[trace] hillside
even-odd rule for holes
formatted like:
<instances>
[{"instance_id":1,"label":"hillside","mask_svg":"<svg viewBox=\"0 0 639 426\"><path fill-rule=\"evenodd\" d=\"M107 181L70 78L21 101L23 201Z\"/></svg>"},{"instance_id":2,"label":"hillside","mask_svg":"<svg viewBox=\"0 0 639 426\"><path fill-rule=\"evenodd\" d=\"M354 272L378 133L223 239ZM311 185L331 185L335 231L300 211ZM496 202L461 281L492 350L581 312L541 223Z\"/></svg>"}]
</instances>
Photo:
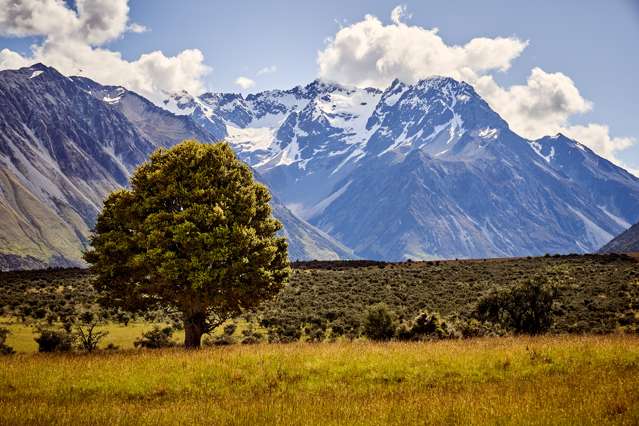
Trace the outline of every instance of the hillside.
<instances>
[{"instance_id":1,"label":"hillside","mask_svg":"<svg viewBox=\"0 0 639 426\"><path fill-rule=\"evenodd\" d=\"M490 290L541 277L547 278L557 288L558 297L553 307L553 333L610 333L625 327L631 330L639 328L639 271L637 258L620 255L573 255L530 258L391 263L365 261L307 262L295 263L291 281L275 300L263 304L256 314L246 316L254 326L263 329L272 341L288 341L310 335L357 337L361 331L363 315L368 306L384 301L400 318L411 319L421 310L437 312L450 319L465 315L481 295ZM79 269L9 272L0 273L3 290L0 296L0 306L7 315L18 317L37 315L42 318L58 315L78 304L90 306L95 300L88 271Z\"/></svg>"},{"instance_id":2,"label":"hillside","mask_svg":"<svg viewBox=\"0 0 639 426\"><path fill-rule=\"evenodd\" d=\"M634 253L639 252L639 224L635 224L609 242L600 249L599 253Z\"/></svg>"}]
</instances>

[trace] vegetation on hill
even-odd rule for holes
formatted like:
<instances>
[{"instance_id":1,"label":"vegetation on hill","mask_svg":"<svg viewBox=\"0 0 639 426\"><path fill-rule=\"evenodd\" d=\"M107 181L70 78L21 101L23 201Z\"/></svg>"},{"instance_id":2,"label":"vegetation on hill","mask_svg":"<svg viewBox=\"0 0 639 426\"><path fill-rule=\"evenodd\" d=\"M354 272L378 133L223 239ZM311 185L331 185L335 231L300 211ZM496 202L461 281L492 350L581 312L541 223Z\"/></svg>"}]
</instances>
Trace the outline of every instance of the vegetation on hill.
<instances>
[{"instance_id":1,"label":"vegetation on hill","mask_svg":"<svg viewBox=\"0 0 639 426\"><path fill-rule=\"evenodd\" d=\"M550 308L551 322L547 327L550 333L608 333L618 331L636 332L639 322L639 264L634 257L615 255L585 255L475 261L409 262L396 264L362 261L340 262L311 262L295 264L290 281L274 300L263 304L255 313L247 313L233 322L239 324L227 338L221 338L217 343L268 340L275 342L302 340L319 341L364 336L366 311L382 302L392 315L398 333L415 323L421 313L433 315L450 331L467 335L501 335L507 332L498 326L486 327L478 323L482 315L474 315L481 300L504 291L541 277L551 283L555 294ZM89 271L79 269L55 270L0 273L3 290L0 294L0 302L5 316L21 319L27 322L61 324L77 312L98 309ZM169 324L179 328L180 318L158 311L134 318L117 310L102 313L112 322L133 320ZM506 320L503 327L510 327Z\"/></svg>"}]
</instances>

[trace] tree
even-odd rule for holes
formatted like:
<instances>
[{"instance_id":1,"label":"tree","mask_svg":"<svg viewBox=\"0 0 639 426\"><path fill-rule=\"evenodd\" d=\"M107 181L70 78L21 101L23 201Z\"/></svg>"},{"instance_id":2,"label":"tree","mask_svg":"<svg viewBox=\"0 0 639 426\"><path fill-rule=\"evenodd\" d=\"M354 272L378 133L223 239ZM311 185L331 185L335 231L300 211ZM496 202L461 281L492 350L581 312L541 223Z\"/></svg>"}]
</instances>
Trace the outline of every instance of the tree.
<instances>
[{"instance_id":1,"label":"tree","mask_svg":"<svg viewBox=\"0 0 639 426\"><path fill-rule=\"evenodd\" d=\"M193 141L185 141L170 149L157 151L133 173L130 190L117 190L107 197L90 240L91 248L84 256L95 276L94 287L104 295L101 303L135 313L141 313L160 308L181 313L185 331L185 348L198 348L201 343L201 337L225 321L277 294L290 274L286 240L276 234L283 226L271 216L270 193L265 186L254 181L250 168L238 159L227 143L203 144Z\"/></svg>"},{"instance_id":2,"label":"tree","mask_svg":"<svg viewBox=\"0 0 639 426\"><path fill-rule=\"evenodd\" d=\"M545 333L551 326L553 320L552 311L552 305L557 296L556 288L548 283L547 279L541 276L537 276L530 280L517 283L513 287L493 290L479 299L473 313L474 317L480 320L500 324L519 333L534 335Z\"/></svg>"},{"instance_id":3,"label":"tree","mask_svg":"<svg viewBox=\"0 0 639 426\"><path fill-rule=\"evenodd\" d=\"M372 340L389 340L394 337L396 329L394 314L388 308L385 304L381 303L369 307L364 318L364 335Z\"/></svg>"}]
</instances>

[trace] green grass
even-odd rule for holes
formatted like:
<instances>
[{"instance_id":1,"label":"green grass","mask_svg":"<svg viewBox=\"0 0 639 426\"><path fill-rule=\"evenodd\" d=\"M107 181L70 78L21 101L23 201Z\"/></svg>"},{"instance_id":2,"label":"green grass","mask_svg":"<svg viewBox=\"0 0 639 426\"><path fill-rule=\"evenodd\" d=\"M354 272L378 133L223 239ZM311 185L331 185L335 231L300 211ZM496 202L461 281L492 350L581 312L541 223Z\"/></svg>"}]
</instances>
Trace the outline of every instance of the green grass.
<instances>
[{"instance_id":1,"label":"green grass","mask_svg":"<svg viewBox=\"0 0 639 426\"><path fill-rule=\"evenodd\" d=\"M610 335L597 337L572 336L499 338L423 343L397 343L377 344L365 342L275 345L237 345L190 352L178 349L155 351L127 351L86 355L42 354L20 355L4 358L0 364L0 424L110 424L403 424L639 424L639 341L638 337Z\"/></svg>"}]
</instances>

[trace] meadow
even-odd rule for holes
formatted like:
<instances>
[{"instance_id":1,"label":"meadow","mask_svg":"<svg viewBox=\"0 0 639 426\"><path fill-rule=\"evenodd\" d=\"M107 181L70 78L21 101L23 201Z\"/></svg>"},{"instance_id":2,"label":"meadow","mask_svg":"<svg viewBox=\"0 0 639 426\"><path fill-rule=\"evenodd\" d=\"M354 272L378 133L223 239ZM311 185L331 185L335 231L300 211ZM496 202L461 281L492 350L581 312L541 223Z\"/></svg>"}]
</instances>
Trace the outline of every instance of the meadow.
<instances>
[{"instance_id":1,"label":"meadow","mask_svg":"<svg viewBox=\"0 0 639 426\"><path fill-rule=\"evenodd\" d=\"M196 352L175 348L150 350L133 348L133 342L156 323L170 324L171 318L159 312L146 317L124 317L112 311L99 328L110 332L101 345L114 344L118 349L92 352L38 353L34 339L40 326L62 327L65 316L81 310L99 310L88 271L73 269L0 273L1 326L11 330L7 343L19 352L0 359L0 424L22 425L145 424L544 424L639 424L639 265L635 256L571 256L465 261L384 263L363 261L295 263L291 280L280 294L256 311L235 319L231 343L253 343L206 347ZM409 342L370 342L361 335L363 312L371 305L382 301L402 320L422 310L438 312L449 321L461 318L484 293L542 276L557 288L557 297L552 306L553 325L545 335L532 337L522 335ZM176 342L183 338L179 328L173 337Z\"/></svg>"},{"instance_id":2,"label":"meadow","mask_svg":"<svg viewBox=\"0 0 639 426\"><path fill-rule=\"evenodd\" d=\"M95 424L125 425L186 424L447 424L639 424L639 338L630 336L609 335L605 336L580 336L510 337L413 343L378 343L360 342L236 345L192 351L176 349L124 351L87 354L43 354L6 356L0 365L0 424L59 424L72 425Z\"/></svg>"}]
</instances>

